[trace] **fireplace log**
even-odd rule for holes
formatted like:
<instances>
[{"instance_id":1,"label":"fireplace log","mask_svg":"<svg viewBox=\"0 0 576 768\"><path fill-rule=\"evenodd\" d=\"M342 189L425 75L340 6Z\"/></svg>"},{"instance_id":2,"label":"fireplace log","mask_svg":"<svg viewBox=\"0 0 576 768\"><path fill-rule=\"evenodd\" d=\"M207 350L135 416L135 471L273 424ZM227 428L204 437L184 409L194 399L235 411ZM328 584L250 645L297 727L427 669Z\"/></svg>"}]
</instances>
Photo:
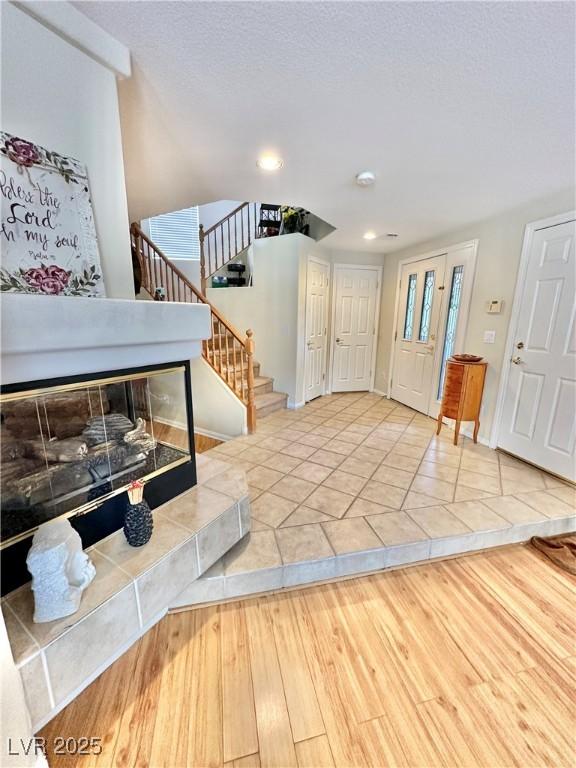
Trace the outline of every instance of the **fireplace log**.
<instances>
[{"instance_id":1,"label":"fireplace log","mask_svg":"<svg viewBox=\"0 0 576 768\"><path fill-rule=\"evenodd\" d=\"M79 436L90 419L94 416L109 413L109 404L105 387L68 392L59 392L38 397L2 403L2 411L6 427L13 433L24 439L38 439L42 433L49 438L64 439Z\"/></svg>"},{"instance_id":2,"label":"fireplace log","mask_svg":"<svg viewBox=\"0 0 576 768\"><path fill-rule=\"evenodd\" d=\"M26 447L24 441L18 440L14 436L7 433L6 430L2 430L0 437L0 456L2 464L5 462L11 462L24 456Z\"/></svg>"},{"instance_id":3,"label":"fireplace log","mask_svg":"<svg viewBox=\"0 0 576 768\"><path fill-rule=\"evenodd\" d=\"M88 449L85 441L80 438L69 438L62 440L52 440L44 442L40 440L28 442L26 445L26 453L28 456L40 458L52 463L66 463L79 461L86 456Z\"/></svg>"}]
</instances>

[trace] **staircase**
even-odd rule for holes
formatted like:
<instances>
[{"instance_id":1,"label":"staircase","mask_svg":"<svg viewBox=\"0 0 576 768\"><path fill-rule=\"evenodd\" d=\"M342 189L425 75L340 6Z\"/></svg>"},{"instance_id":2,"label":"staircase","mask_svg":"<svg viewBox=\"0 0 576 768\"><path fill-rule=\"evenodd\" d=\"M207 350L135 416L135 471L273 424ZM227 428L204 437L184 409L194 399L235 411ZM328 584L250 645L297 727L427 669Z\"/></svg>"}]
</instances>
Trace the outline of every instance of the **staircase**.
<instances>
[{"instance_id":1,"label":"staircase","mask_svg":"<svg viewBox=\"0 0 576 768\"><path fill-rule=\"evenodd\" d=\"M261 375L259 362L253 360L252 365L254 396L254 402L256 413L256 418L266 416L276 411L286 409L288 394L274 391L274 379ZM233 367L235 353L226 351L226 335L222 336L215 331L212 339L208 340L208 344L213 354L217 364L221 363L224 376L230 375L239 378L239 373L234 374ZM228 342L230 342L232 337L228 336Z\"/></svg>"},{"instance_id":2,"label":"staircase","mask_svg":"<svg viewBox=\"0 0 576 768\"><path fill-rule=\"evenodd\" d=\"M207 280L224 266L248 248L255 239L279 234L282 221L279 205L259 203L244 202L225 217L207 230L200 224L199 236L200 240L201 291L206 294Z\"/></svg>"},{"instance_id":3,"label":"staircase","mask_svg":"<svg viewBox=\"0 0 576 768\"><path fill-rule=\"evenodd\" d=\"M255 432L257 416L265 416L275 411L286 407L287 395L273 391L273 379L261 376L259 363L254 360L254 343L252 330L247 330L244 337L162 252L147 236L137 224L133 223L130 228L133 262L138 268L140 286L152 297L162 296L162 300L205 304L210 307L212 322L212 337L203 341L202 354L204 359L247 408L247 424L249 433Z\"/></svg>"}]
</instances>

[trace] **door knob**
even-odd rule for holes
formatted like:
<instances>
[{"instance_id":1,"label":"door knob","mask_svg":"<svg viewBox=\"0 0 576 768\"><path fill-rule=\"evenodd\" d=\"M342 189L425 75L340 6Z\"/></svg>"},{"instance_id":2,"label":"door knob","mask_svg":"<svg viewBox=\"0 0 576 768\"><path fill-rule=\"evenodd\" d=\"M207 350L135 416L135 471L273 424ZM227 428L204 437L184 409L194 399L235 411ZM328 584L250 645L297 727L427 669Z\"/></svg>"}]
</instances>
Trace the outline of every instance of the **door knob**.
<instances>
[{"instance_id":1,"label":"door knob","mask_svg":"<svg viewBox=\"0 0 576 768\"><path fill-rule=\"evenodd\" d=\"M308 349L312 349L313 345L313 344L311 340L310 339L307 343L307 345Z\"/></svg>"},{"instance_id":2,"label":"door knob","mask_svg":"<svg viewBox=\"0 0 576 768\"><path fill-rule=\"evenodd\" d=\"M336 340L335 340L337 344L341 344L342 343L340 338L336 338Z\"/></svg>"},{"instance_id":3,"label":"door knob","mask_svg":"<svg viewBox=\"0 0 576 768\"><path fill-rule=\"evenodd\" d=\"M511 362L516 365L518 365L522 363L523 362L522 359L518 356L511 358Z\"/></svg>"},{"instance_id":4,"label":"door knob","mask_svg":"<svg viewBox=\"0 0 576 768\"><path fill-rule=\"evenodd\" d=\"M516 344L517 349L522 350L524 347L524 343L521 341Z\"/></svg>"}]
</instances>

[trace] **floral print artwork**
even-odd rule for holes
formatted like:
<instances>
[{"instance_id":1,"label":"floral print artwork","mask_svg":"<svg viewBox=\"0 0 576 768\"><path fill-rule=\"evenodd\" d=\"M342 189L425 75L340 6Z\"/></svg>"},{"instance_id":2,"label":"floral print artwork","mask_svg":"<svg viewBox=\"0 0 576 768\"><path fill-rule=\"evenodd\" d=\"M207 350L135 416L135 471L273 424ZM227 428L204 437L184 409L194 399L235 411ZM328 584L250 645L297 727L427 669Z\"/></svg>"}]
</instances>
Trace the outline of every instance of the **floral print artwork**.
<instances>
[{"instance_id":1,"label":"floral print artwork","mask_svg":"<svg viewBox=\"0 0 576 768\"><path fill-rule=\"evenodd\" d=\"M48 150L27 140L0 131L0 291L72 296L104 296L105 294L86 170L78 161Z\"/></svg>"}]
</instances>

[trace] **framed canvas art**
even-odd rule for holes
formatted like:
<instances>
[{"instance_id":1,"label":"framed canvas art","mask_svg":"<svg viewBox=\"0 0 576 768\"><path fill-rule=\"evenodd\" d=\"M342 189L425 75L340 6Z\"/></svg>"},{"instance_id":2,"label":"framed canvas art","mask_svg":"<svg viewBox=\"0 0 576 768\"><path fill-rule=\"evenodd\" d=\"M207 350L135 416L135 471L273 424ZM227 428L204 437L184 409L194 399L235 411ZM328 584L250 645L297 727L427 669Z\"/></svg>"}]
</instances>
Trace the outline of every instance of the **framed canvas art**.
<instances>
[{"instance_id":1,"label":"framed canvas art","mask_svg":"<svg viewBox=\"0 0 576 768\"><path fill-rule=\"evenodd\" d=\"M86 168L79 162L0 130L0 291L91 297L104 297L105 293Z\"/></svg>"}]
</instances>

